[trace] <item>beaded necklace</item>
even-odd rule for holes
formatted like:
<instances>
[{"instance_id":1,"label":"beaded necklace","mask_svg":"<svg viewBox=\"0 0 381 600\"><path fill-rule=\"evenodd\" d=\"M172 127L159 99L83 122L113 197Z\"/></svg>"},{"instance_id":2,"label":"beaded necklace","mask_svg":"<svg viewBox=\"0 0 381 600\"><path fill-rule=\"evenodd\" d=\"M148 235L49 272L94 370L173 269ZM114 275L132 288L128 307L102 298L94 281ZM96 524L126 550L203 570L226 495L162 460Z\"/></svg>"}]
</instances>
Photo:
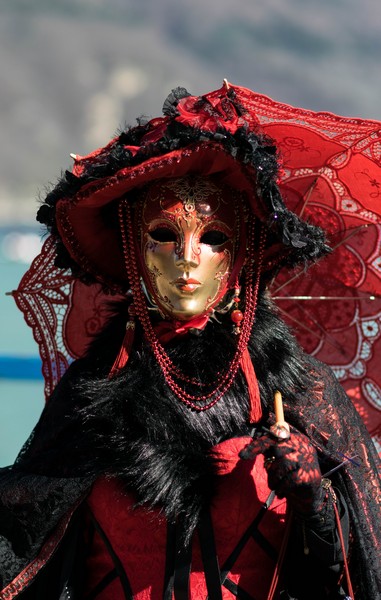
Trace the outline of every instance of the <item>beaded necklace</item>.
<instances>
[{"instance_id":1,"label":"beaded necklace","mask_svg":"<svg viewBox=\"0 0 381 600\"><path fill-rule=\"evenodd\" d=\"M139 262L134 241L133 221L130 206L127 199L122 199L119 204L118 211L122 240L124 260L134 299L134 311L142 326L146 338L151 347L168 385L179 400L188 407L198 412L206 411L216 404L231 387L239 369L243 355L246 351L254 321L266 237L265 228L261 227L259 238L259 247L257 255L255 251L254 218L250 217L248 224L247 255L245 273L245 310L237 339L237 347L234 355L225 373L217 373L219 383L208 393L190 394L180 383L181 381L201 387L206 385L184 375L173 362L159 340L150 320L145 296L140 282ZM257 259L254 267L254 260L255 254Z\"/></svg>"}]
</instances>

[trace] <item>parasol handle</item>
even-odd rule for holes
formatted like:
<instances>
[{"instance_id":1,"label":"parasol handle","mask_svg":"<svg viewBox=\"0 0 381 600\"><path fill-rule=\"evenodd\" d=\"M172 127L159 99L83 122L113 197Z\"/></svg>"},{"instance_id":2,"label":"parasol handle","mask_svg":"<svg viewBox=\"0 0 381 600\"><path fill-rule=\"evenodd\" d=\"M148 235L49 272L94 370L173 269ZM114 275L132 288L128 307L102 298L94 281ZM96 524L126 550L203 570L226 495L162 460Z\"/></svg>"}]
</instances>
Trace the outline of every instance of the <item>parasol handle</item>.
<instances>
[{"instance_id":1,"label":"parasol handle","mask_svg":"<svg viewBox=\"0 0 381 600\"><path fill-rule=\"evenodd\" d=\"M273 435L280 441L289 439L290 435L290 429L289 424L285 421L284 416L282 397L281 393L277 390L274 394L274 400L275 424L270 428Z\"/></svg>"}]
</instances>

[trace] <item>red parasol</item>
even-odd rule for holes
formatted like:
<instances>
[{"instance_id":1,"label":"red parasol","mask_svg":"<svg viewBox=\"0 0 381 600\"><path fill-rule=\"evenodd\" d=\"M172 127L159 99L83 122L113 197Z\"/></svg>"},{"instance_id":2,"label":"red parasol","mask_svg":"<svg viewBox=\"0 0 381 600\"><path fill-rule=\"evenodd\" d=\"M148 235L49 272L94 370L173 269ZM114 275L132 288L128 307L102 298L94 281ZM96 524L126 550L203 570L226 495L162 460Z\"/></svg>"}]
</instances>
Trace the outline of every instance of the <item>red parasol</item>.
<instances>
[{"instance_id":1,"label":"red parasol","mask_svg":"<svg viewBox=\"0 0 381 600\"><path fill-rule=\"evenodd\" d=\"M327 113L318 113L287 106L244 88L234 87L238 100L256 116L265 132L276 141L283 163L280 185L287 206L302 217L326 229L333 253L308 271L281 272L270 286L271 292L287 322L292 326L300 342L307 351L332 367L336 375L353 400L381 452L381 371L376 351L381 349L381 122L346 118ZM54 243L49 239L13 294L40 346L47 398L70 362L81 355L89 337L101 327L107 315L106 299L99 286L86 286L73 280L68 273L53 267ZM80 319L73 317L74 308L83 312Z\"/></svg>"},{"instance_id":2,"label":"red parasol","mask_svg":"<svg viewBox=\"0 0 381 600\"><path fill-rule=\"evenodd\" d=\"M337 377L353 401L364 420L380 452L381 449L381 258L381 122L346 118L327 113L317 113L281 104L261 95L242 89L243 101L257 117L265 132L276 141L283 163L280 185L286 206L301 216L326 230L333 253L306 272L301 270L290 273L282 271L272 283L270 289L282 313L306 351L332 367Z\"/></svg>"}]
</instances>

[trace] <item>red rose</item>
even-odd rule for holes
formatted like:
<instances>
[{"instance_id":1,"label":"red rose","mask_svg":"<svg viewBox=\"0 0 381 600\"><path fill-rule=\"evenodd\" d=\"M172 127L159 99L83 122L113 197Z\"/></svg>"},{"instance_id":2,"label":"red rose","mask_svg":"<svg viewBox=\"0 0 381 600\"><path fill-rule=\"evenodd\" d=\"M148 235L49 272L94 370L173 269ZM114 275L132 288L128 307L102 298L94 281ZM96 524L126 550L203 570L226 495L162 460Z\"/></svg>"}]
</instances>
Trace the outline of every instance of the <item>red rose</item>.
<instances>
[{"instance_id":1,"label":"red rose","mask_svg":"<svg viewBox=\"0 0 381 600\"><path fill-rule=\"evenodd\" d=\"M186 125L205 131L211 132L215 132L219 129L224 129L233 134L244 124L244 121L237 113L234 105L227 96L209 94L200 98L191 96L183 98L178 102L177 109L178 115L175 120Z\"/></svg>"},{"instance_id":2,"label":"red rose","mask_svg":"<svg viewBox=\"0 0 381 600\"><path fill-rule=\"evenodd\" d=\"M141 139L141 146L145 145L155 143L163 137L166 131L168 124L168 117L161 117L156 119L152 119L149 124L150 124L151 128Z\"/></svg>"}]
</instances>

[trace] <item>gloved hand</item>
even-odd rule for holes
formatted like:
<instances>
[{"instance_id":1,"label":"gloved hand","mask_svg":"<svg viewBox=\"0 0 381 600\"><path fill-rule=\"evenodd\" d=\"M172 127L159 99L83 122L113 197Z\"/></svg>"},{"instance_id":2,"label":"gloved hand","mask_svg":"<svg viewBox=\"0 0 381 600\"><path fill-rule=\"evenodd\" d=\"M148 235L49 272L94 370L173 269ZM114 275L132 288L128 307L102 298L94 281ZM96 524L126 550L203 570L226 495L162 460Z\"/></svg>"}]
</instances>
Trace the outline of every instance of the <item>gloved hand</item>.
<instances>
[{"instance_id":1,"label":"gloved hand","mask_svg":"<svg viewBox=\"0 0 381 600\"><path fill-rule=\"evenodd\" d=\"M240 456L245 459L253 459L261 452L265 457L265 467L267 471L269 488L275 491L279 498L286 497L293 509L305 517L311 516L319 512L323 507L325 495L321 486L322 477L316 451L307 437L291 427L291 434L288 440L278 441L273 435L264 435L255 439L241 451Z\"/></svg>"}]
</instances>

